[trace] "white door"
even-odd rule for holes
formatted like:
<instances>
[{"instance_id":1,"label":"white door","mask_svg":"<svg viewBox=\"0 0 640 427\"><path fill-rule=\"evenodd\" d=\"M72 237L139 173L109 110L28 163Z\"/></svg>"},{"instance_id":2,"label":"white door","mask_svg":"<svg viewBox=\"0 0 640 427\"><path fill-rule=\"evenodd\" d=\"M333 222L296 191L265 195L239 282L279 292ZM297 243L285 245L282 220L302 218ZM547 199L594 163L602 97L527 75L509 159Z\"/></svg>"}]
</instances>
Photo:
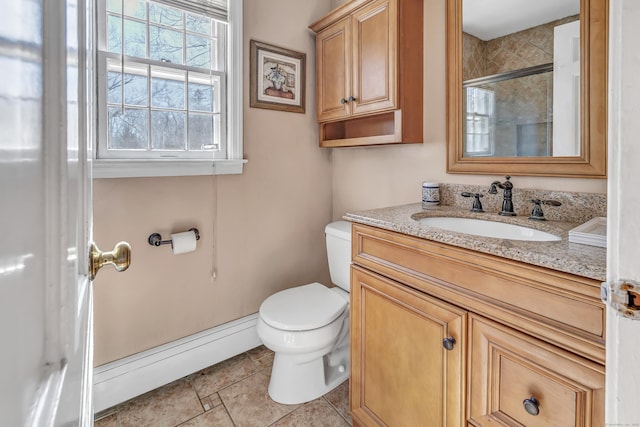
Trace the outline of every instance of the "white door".
<instances>
[{"instance_id":1,"label":"white door","mask_svg":"<svg viewBox=\"0 0 640 427\"><path fill-rule=\"evenodd\" d=\"M88 158L92 112L90 68L86 59L91 57L91 45L85 41L85 26L92 0L0 0L0 336L3 340L0 355L0 423L4 426L92 426L93 417L91 400L92 370L92 295L88 275L89 243L91 239L91 179Z\"/></svg>"},{"instance_id":2,"label":"white door","mask_svg":"<svg viewBox=\"0 0 640 427\"><path fill-rule=\"evenodd\" d=\"M640 2L636 0L610 0L609 117L608 214L608 229L607 280L612 281L623 279L640 281L640 167L640 119L640 52L636 44L640 37ZM638 407L640 400L640 320L631 320L620 316L609 307L607 311L606 426L640 426L640 411Z\"/></svg>"},{"instance_id":3,"label":"white door","mask_svg":"<svg viewBox=\"0 0 640 427\"><path fill-rule=\"evenodd\" d=\"M3 426L38 425L91 425L91 290L87 276L87 243L90 237L89 178L86 168L85 136L79 136L78 102L79 98L78 77L78 37L71 34L66 38L68 13L70 32L77 30L77 9L71 0L2 0L0 19L0 178L2 189L2 208L0 262L0 326L3 342L0 358L1 381L0 411Z\"/></svg>"}]
</instances>

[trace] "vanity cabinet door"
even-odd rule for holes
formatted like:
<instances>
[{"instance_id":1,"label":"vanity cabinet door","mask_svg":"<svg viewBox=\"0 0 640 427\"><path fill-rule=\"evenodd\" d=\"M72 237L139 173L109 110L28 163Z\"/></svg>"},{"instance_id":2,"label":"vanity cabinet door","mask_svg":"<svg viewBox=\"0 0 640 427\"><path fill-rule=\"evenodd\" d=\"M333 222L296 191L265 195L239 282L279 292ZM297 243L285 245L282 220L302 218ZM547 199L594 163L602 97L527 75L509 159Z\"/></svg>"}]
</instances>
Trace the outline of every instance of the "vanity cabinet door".
<instances>
[{"instance_id":1,"label":"vanity cabinet door","mask_svg":"<svg viewBox=\"0 0 640 427\"><path fill-rule=\"evenodd\" d=\"M349 18L344 18L328 27L317 34L316 43L317 102L318 121L322 122L351 116L351 103L347 101L351 92L351 23Z\"/></svg>"},{"instance_id":2,"label":"vanity cabinet door","mask_svg":"<svg viewBox=\"0 0 640 427\"><path fill-rule=\"evenodd\" d=\"M604 425L604 392L605 378L603 366L476 315L469 315L469 380L468 384L469 424L475 426L579 427Z\"/></svg>"},{"instance_id":3,"label":"vanity cabinet door","mask_svg":"<svg viewBox=\"0 0 640 427\"><path fill-rule=\"evenodd\" d=\"M352 266L351 281L351 389L350 404L355 426L442 427L462 426L464 422L464 370L466 326L466 312L458 308L357 266ZM442 340L447 340L447 350Z\"/></svg>"},{"instance_id":4,"label":"vanity cabinet door","mask_svg":"<svg viewBox=\"0 0 640 427\"><path fill-rule=\"evenodd\" d=\"M398 22L397 0L377 0L355 12L352 18L353 56L353 80L351 108L353 116L395 109L396 107L397 68Z\"/></svg>"}]
</instances>

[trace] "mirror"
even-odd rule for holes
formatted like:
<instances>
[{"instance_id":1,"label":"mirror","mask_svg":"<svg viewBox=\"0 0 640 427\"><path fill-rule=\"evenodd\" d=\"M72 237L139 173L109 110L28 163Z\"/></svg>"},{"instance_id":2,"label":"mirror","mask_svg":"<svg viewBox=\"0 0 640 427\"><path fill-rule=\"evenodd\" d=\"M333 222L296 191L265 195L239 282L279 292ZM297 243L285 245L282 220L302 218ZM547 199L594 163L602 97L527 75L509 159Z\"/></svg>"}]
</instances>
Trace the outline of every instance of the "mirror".
<instances>
[{"instance_id":1,"label":"mirror","mask_svg":"<svg viewBox=\"0 0 640 427\"><path fill-rule=\"evenodd\" d=\"M517 0L490 0L447 0L447 108L448 172L579 177L606 177L606 130L608 0Z\"/></svg>"}]
</instances>

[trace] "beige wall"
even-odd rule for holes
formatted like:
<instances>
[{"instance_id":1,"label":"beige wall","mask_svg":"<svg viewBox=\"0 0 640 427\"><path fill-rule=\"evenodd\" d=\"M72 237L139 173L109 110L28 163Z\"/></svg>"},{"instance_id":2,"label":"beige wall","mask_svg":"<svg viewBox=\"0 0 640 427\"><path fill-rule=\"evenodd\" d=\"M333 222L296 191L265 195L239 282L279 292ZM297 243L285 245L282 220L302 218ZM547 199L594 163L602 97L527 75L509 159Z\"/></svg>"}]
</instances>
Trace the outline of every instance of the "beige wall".
<instances>
[{"instance_id":1,"label":"beige wall","mask_svg":"<svg viewBox=\"0 0 640 427\"><path fill-rule=\"evenodd\" d=\"M245 59L251 38L307 53L307 90L306 115L248 108L248 62L245 66L245 152L249 162L241 176L97 180L94 185L94 238L104 250L120 240L129 240L134 248L132 268L123 274L102 270L95 282L95 363L99 365L188 335L255 312L264 298L280 289L313 281L329 282L323 232L324 225L332 219L339 219L345 212L420 201L420 181L433 180L451 183L488 184L499 176L452 175L446 173L445 116L445 1L425 0L425 144L366 148L318 149L315 110L314 36L305 27L345 1L245 0ZM149 233L160 232L165 236L192 226L200 227L202 238L195 253L171 257L168 247L154 248L145 243ZM606 180L513 177L515 188L535 188L606 193ZM215 269L218 278L211 279Z\"/></svg>"},{"instance_id":2,"label":"beige wall","mask_svg":"<svg viewBox=\"0 0 640 427\"><path fill-rule=\"evenodd\" d=\"M421 195L421 182L425 180L465 184L489 184L495 179L504 178L499 176L447 174L446 169L445 27L445 2L440 0L424 0L425 81L424 90L424 144L419 145L334 149L332 154L333 174L333 218L339 218L346 212L401 204L419 202ZM606 193L606 180L521 177L513 177L515 188L533 188L602 193Z\"/></svg>"},{"instance_id":3,"label":"beige wall","mask_svg":"<svg viewBox=\"0 0 640 427\"><path fill-rule=\"evenodd\" d=\"M330 1L268 0L244 0L245 69L244 148L248 163L243 174L235 176L95 180L94 185L94 238L102 249L111 248L118 240L128 240L133 246L132 266L127 272L118 274L107 268L100 272L95 282L95 364L100 365L241 317L256 312L260 304L268 295L285 288L314 281L329 283L323 227L331 220L331 152L318 148L314 95L315 67L313 34L305 27L330 11ZM306 114L248 108L249 39L254 39L307 53L307 89ZM169 247L152 248L146 241L150 233L159 231L166 239L170 233L185 230L193 226L199 227L202 237L195 253L171 256Z\"/></svg>"}]
</instances>

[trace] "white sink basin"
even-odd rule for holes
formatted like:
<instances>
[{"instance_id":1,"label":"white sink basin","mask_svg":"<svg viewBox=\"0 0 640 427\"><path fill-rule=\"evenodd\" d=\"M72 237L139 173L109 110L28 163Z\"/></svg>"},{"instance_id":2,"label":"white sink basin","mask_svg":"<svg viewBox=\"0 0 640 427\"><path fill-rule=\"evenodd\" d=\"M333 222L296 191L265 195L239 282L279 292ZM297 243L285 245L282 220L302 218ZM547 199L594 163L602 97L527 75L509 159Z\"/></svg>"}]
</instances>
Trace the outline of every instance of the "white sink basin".
<instances>
[{"instance_id":1,"label":"white sink basin","mask_svg":"<svg viewBox=\"0 0 640 427\"><path fill-rule=\"evenodd\" d=\"M522 226L498 222L467 218L449 217L428 217L416 220L422 225L462 233L485 237L514 240L535 241L560 241L561 237L542 231Z\"/></svg>"}]
</instances>

